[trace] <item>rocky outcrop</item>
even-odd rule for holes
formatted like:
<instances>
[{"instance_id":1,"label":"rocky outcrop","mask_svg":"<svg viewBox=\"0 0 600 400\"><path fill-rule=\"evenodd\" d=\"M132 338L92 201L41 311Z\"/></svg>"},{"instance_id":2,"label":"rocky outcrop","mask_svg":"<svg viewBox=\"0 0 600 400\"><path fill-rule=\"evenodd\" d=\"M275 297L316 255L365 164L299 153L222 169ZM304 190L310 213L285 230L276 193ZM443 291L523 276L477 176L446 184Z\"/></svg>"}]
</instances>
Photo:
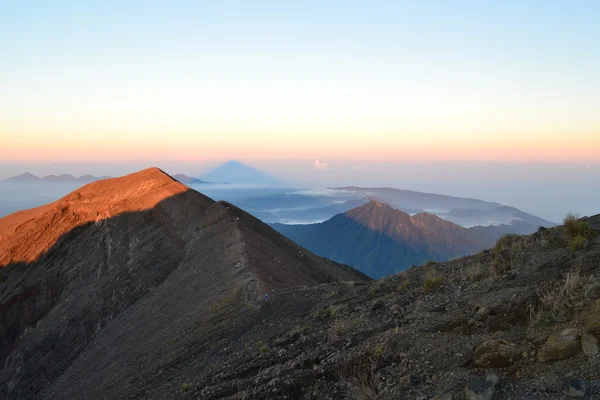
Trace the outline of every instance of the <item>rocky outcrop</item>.
<instances>
[{"instance_id":1,"label":"rocky outcrop","mask_svg":"<svg viewBox=\"0 0 600 400\"><path fill-rule=\"evenodd\" d=\"M542 362L561 360L575 355L580 352L581 348L579 339L580 337L579 332L573 328L566 328L550 336L538 351L538 360Z\"/></svg>"},{"instance_id":2,"label":"rocky outcrop","mask_svg":"<svg viewBox=\"0 0 600 400\"><path fill-rule=\"evenodd\" d=\"M492 339L482 343L475 351L474 360L476 366L483 368L507 368L514 364L521 359L523 350L523 348L507 342L496 339Z\"/></svg>"}]
</instances>

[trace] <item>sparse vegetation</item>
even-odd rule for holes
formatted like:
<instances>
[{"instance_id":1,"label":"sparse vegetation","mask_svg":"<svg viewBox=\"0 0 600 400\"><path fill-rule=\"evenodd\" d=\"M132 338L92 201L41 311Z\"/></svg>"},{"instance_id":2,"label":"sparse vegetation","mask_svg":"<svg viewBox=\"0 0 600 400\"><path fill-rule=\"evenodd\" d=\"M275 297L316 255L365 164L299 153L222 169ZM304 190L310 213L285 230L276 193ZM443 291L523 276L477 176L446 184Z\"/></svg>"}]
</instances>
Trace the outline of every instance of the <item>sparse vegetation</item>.
<instances>
[{"instance_id":1,"label":"sparse vegetation","mask_svg":"<svg viewBox=\"0 0 600 400\"><path fill-rule=\"evenodd\" d=\"M409 288L410 283L408 279L405 279L399 286L398 284L396 291L399 293L407 291Z\"/></svg>"},{"instance_id":2,"label":"sparse vegetation","mask_svg":"<svg viewBox=\"0 0 600 400\"><path fill-rule=\"evenodd\" d=\"M497 254L505 250L523 250L525 237L521 235L513 234L505 234L497 240L494 249L494 253Z\"/></svg>"},{"instance_id":3,"label":"sparse vegetation","mask_svg":"<svg viewBox=\"0 0 600 400\"><path fill-rule=\"evenodd\" d=\"M315 319L322 319L320 320L331 318L337 318L340 313L344 311L348 308L346 304L339 304L337 305L332 305L328 307L319 309L312 312L311 316Z\"/></svg>"},{"instance_id":4,"label":"sparse vegetation","mask_svg":"<svg viewBox=\"0 0 600 400\"><path fill-rule=\"evenodd\" d=\"M424 267L427 268L438 264L438 262L434 260L428 260L424 263Z\"/></svg>"},{"instance_id":5,"label":"sparse vegetation","mask_svg":"<svg viewBox=\"0 0 600 400\"><path fill-rule=\"evenodd\" d=\"M581 295L580 291L581 283L580 274L578 269L574 269L566 275L564 282L560 286L543 291L539 295L539 305L536 309L532 309L530 317L531 322L536 325L543 324L550 324L556 322L562 322L567 321L571 318L573 311L573 307Z\"/></svg>"},{"instance_id":6,"label":"sparse vegetation","mask_svg":"<svg viewBox=\"0 0 600 400\"><path fill-rule=\"evenodd\" d=\"M261 340L262 341L258 341L256 345L257 345L258 351L262 354L266 353L270 350L267 344L266 344Z\"/></svg>"},{"instance_id":7,"label":"sparse vegetation","mask_svg":"<svg viewBox=\"0 0 600 400\"><path fill-rule=\"evenodd\" d=\"M190 388L190 384L186 382L184 382L181 386L181 391L184 392L188 392Z\"/></svg>"},{"instance_id":8,"label":"sparse vegetation","mask_svg":"<svg viewBox=\"0 0 600 400\"><path fill-rule=\"evenodd\" d=\"M501 275L511 270L522 261L520 253L525 247L526 236L514 234L505 234L497 240L496 244L492 251L493 256L490 273L493 276Z\"/></svg>"},{"instance_id":9,"label":"sparse vegetation","mask_svg":"<svg viewBox=\"0 0 600 400\"><path fill-rule=\"evenodd\" d=\"M384 350L382 346L380 346L376 348L374 352L374 356L375 360L376 360L380 359L383 354Z\"/></svg>"},{"instance_id":10,"label":"sparse vegetation","mask_svg":"<svg viewBox=\"0 0 600 400\"><path fill-rule=\"evenodd\" d=\"M570 213L563 219L563 226L564 232L569 242L570 247L574 251L580 250L585 248L589 240L594 239L598 234L598 232L594 230L588 222L580 219L574 214Z\"/></svg>"},{"instance_id":11,"label":"sparse vegetation","mask_svg":"<svg viewBox=\"0 0 600 400\"><path fill-rule=\"evenodd\" d=\"M588 242L587 238L581 235L580 235L573 237L570 241L570 246L573 251L581 250L585 248Z\"/></svg>"},{"instance_id":12,"label":"sparse vegetation","mask_svg":"<svg viewBox=\"0 0 600 400\"><path fill-rule=\"evenodd\" d=\"M439 289L443 285L444 281L444 276L435 269L430 269L426 274L424 283L423 288L425 292L433 291Z\"/></svg>"},{"instance_id":13,"label":"sparse vegetation","mask_svg":"<svg viewBox=\"0 0 600 400\"><path fill-rule=\"evenodd\" d=\"M390 398L389 394L381 391L377 384L377 380L373 373L365 370L361 370L352 377L351 382L351 387L348 394L348 399L355 400L386 400Z\"/></svg>"},{"instance_id":14,"label":"sparse vegetation","mask_svg":"<svg viewBox=\"0 0 600 400\"><path fill-rule=\"evenodd\" d=\"M467 270L467 274L468 280L473 282L481 280L483 276L483 270L481 264L477 263L478 264L471 265Z\"/></svg>"},{"instance_id":15,"label":"sparse vegetation","mask_svg":"<svg viewBox=\"0 0 600 400\"><path fill-rule=\"evenodd\" d=\"M333 305L329 307L329 315L331 318L335 318L338 317L341 312L347 310L348 306L345 304L340 304L338 305Z\"/></svg>"},{"instance_id":16,"label":"sparse vegetation","mask_svg":"<svg viewBox=\"0 0 600 400\"><path fill-rule=\"evenodd\" d=\"M569 239L572 239L579 236L583 237L587 239L592 239L596 237L598 233L594 230L588 222L579 219L573 214L568 214L563 221L565 233Z\"/></svg>"},{"instance_id":17,"label":"sparse vegetation","mask_svg":"<svg viewBox=\"0 0 600 400\"><path fill-rule=\"evenodd\" d=\"M499 254L493 258L491 266L491 270L490 272L492 276L497 276L502 275L508 271L512 269L512 260L509 255L508 259Z\"/></svg>"},{"instance_id":18,"label":"sparse vegetation","mask_svg":"<svg viewBox=\"0 0 600 400\"><path fill-rule=\"evenodd\" d=\"M341 319L335 319L331 324L328 330L328 332L332 337L337 338L341 338L348 333L354 324L350 321L345 320Z\"/></svg>"}]
</instances>

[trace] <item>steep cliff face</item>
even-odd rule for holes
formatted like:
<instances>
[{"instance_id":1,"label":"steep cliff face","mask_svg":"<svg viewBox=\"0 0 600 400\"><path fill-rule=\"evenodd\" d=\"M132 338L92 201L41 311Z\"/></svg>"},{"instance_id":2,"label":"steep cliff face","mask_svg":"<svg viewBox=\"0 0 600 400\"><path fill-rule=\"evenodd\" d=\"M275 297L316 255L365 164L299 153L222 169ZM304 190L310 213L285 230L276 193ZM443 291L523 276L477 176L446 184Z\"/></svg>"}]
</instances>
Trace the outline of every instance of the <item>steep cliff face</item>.
<instances>
[{"instance_id":1,"label":"steep cliff face","mask_svg":"<svg viewBox=\"0 0 600 400\"><path fill-rule=\"evenodd\" d=\"M193 357L200 357L225 332L237 332L252 315L246 311L258 308L264 292L280 291L293 286L325 283L337 280L364 279L362 275L348 268L316 257L265 226L259 221L229 204L216 202L188 188L157 169L149 169L129 176L92 183L49 205L17 213L0 219L0 259L4 268L0 269L0 358L0 398L70 398L82 396L81 392L70 393L72 381L97 388L83 397L92 398L118 386L125 379L138 381L129 390L134 393L168 365L173 375L185 370L180 356L199 335L203 338ZM149 376L139 378L138 360L146 360Z\"/></svg>"}]
</instances>

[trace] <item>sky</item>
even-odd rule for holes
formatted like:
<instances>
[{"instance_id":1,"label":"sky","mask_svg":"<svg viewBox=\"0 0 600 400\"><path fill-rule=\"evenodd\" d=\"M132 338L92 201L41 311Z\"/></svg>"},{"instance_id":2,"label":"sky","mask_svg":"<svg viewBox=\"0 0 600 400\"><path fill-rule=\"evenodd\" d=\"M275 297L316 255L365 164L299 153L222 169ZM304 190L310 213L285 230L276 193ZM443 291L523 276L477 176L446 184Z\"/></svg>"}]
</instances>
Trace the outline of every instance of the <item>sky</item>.
<instances>
[{"instance_id":1,"label":"sky","mask_svg":"<svg viewBox=\"0 0 600 400\"><path fill-rule=\"evenodd\" d=\"M144 1L8 1L0 4L0 92L0 157L5 160L158 160L189 161L264 158L271 159L465 161L600 162L600 47L600 5L593 1L502 1L419 1L262 2Z\"/></svg>"},{"instance_id":2,"label":"sky","mask_svg":"<svg viewBox=\"0 0 600 400\"><path fill-rule=\"evenodd\" d=\"M485 183L491 169L514 180L542 184L550 173L565 183L575 170L593 185L600 169L600 4L595 1L298 1L35 1L0 1L0 179L27 170L55 173L114 175L154 165L173 171L198 174L223 161L237 159L307 184L336 185L371 179L376 184L437 187L460 192L462 181ZM409 181L400 179L404 170L413 171ZM516 193L525 197L527 185Z\"/></svg>"}]
</instances>

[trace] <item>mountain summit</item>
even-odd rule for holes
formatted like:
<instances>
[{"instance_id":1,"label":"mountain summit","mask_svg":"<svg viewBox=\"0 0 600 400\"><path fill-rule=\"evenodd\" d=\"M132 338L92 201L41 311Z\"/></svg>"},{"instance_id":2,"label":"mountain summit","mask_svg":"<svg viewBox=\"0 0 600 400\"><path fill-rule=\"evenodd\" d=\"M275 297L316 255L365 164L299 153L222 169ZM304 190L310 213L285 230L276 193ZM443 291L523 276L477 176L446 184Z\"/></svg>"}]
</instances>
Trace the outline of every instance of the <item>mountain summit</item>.
<instances>
[{"instance_id":1,"label":"mountain summit","mask_svg":"<svg viewBox=\"0 0 600 400\"><path fill-rule=\"evenodd\" d=\"M225 163L210 171L201 178L204 180L214 182L242 183L247 184L257 184L272 185L276 186L281 185L281 182L275 178L252 167L234 160Z\"/></svg>"},{"instance_id":2,"label":"mountain summit","mask_svg":"<svg viewBox=\"0 0 600 400\"><path fill-rule=\"evenodd\" d=\"M485 243L469 230L432 214L420 213L413 216L393 208L387 204L373 200L368 203L336 216L322 223L306 225L293 225L273 224L274 228L294 241L319 255L350 265L375 278L391 275L405 269L414 264L419 264L429 260L445 260L477 252L485 247Z\"/></svg>"},{"instance_id":3,"label":"mountain summit","mask_svg":"<svg viewBox=\"0 0 600 400\"><path fill-rule=\"evenodd\" d=\"M120 398L126 393L137 393L143 397L153 397L146 389L151 382L157 388L171 385L207 361L222 338L244 335L246 326L260 320L262 298L265 293L275 296L293 287L345 280L366 280L365 276L347 267L315 256L229 203L217 202L185 186L157 168L151 168L128 176L91 183L48 205L12 214L0 220L0 300L0 382L0 398Z\"/></svg>"}]
</instances>

